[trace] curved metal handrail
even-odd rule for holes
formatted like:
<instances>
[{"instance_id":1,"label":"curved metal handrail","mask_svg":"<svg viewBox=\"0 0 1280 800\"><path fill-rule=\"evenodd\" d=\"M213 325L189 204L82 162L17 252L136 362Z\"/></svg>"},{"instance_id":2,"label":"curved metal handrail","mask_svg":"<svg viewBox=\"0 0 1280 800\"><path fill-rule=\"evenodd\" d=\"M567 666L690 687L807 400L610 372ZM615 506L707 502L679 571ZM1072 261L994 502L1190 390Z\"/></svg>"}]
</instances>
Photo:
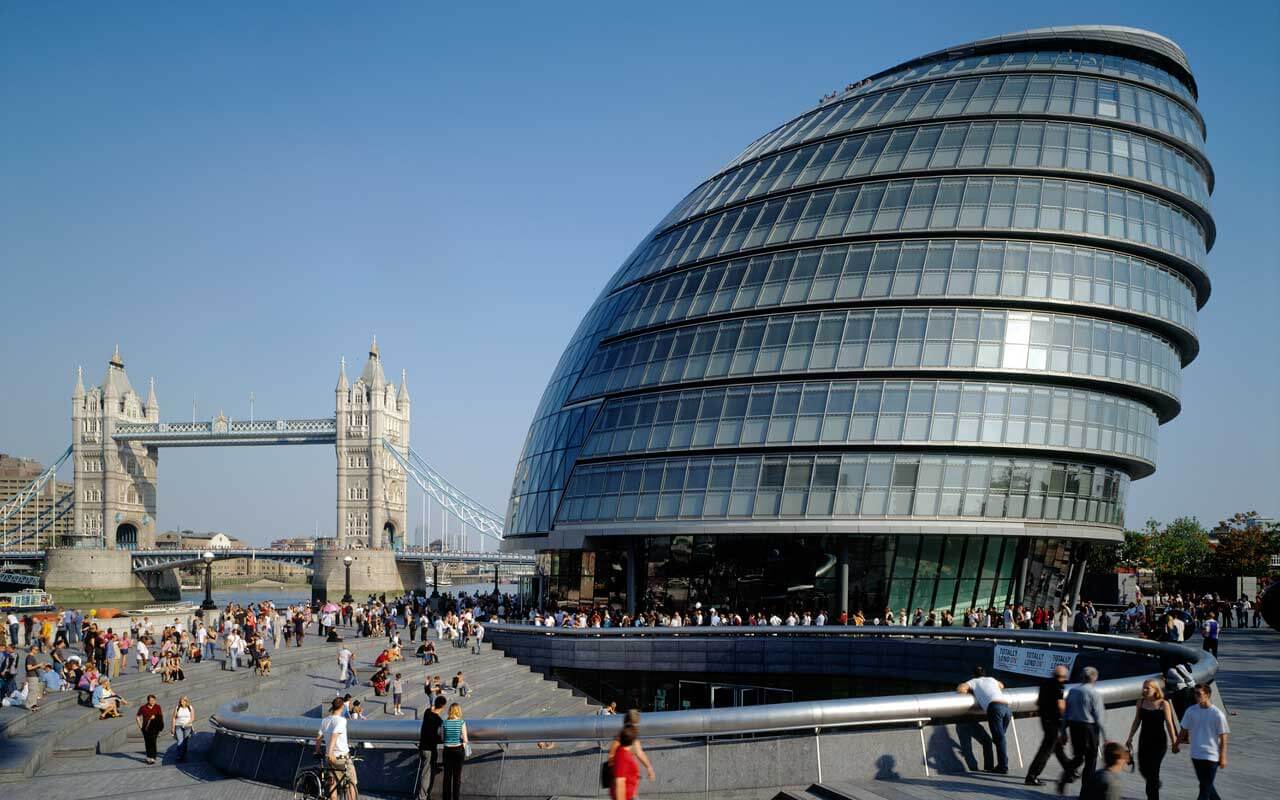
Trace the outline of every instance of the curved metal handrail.
<instances>
[{"instance_id":1,"label":"curved metal handrail","mask_svg":"<svg viewBox=\"0 0 1280 800\"><path fill-rule=\"evenodd\" d=\"M643 732L647 738L700 738L723 735L821 729L873 724L888 725L920 722L943 723L981 716L972 696L945 692L937 693L783 703L759 706L646 713ZM1209 653L1177 644L1107 635L1041 631L962 628L847 627L843 626L768 628L759 627L584 629L545 629L515 625L491 625L490 633L577 638L677 638L739 636L914 638L1028 642L1137 653L1190 664L1196 681L1203 683L1215 676L1218 662ZM617 733L618 719L608 717L582 716L538 718L483 718L467 720L470 740L506 744L540 741L597 741L610 739ZM306 717L277 717L249 714L247 701L234 701L219 708L210 719L215 728L232 735L274 739L307 739L315 737L319 720ZM418 723L411 721L361 721L351 723L350 738L374 746L417 747ZM1107 705L1137 700L1144 680L1161 675L1153 673L1098 681L1096 686ZM1012 712L1021 713L1036 709L1036 687L1007 689Z\"/></svg>"}]
</instances>

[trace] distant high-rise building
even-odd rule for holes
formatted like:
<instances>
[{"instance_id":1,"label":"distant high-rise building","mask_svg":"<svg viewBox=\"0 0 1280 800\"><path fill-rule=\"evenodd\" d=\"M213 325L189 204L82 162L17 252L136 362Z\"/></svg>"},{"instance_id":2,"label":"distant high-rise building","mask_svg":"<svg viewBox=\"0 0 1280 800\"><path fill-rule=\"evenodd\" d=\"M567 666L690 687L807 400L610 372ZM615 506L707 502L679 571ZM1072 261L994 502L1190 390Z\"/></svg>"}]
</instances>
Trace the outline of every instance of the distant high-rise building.
<instances>
[{"instance_id":1,"label":"distant high-rise building","mask_svg":"<svg viewBox=\"0 0 1280 800\"><path fill-rule=\"evenodd\" d=\"M34 532L39 529L39 537L42 544L49 536L59 539L72 531L74 524L73 500L74 494L73 484L50 480L35 498L29 501L7 524L9 529ZM0 453L0 506L16 497L45 471L44 465L32 459L22 458ZM30 540L34 546L34 537Z\"/></svg>"}]
</instances>

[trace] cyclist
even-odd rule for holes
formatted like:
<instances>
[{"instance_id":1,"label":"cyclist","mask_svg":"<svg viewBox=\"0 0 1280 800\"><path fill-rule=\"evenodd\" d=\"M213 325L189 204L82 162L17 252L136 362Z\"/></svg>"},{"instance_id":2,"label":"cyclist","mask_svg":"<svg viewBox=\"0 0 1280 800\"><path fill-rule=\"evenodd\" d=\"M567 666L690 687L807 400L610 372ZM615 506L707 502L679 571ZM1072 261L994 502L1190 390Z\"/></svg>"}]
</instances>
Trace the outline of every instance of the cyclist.
<instances>
[{"instance_id":1,"label":"cyclist","mask_svg":"<svg viewBox=\"0 0 1280 800\"><path fill-rule=\"evenodd\" d=\"M357 776L355 768L351 760L347 732L348 719L343 716L344 706L343 698L334 698L331 704L331 713L321 724L316 740L318 748L322 743L325 762L335 776L346 776L346 785L345 800L358 800ZM329 795L334 800L338 800L337 781Z\"/></svg>"}]
</instances>

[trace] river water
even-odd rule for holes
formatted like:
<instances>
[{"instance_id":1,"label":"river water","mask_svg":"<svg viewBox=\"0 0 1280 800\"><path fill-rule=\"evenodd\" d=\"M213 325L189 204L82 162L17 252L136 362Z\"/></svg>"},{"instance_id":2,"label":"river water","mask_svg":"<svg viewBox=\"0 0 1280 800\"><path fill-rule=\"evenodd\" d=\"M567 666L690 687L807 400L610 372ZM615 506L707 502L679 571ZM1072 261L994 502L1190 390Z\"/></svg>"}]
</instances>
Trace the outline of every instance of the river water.
<instances>
[{"instance_id":1,"label":"river water","mask_svg":"<svg viewBox=\"0 0 1280 800\"><path fill-rule=\"evenodd\" d=\"M309 602L311 598L311 590L309 585L287 585L279 588L247 587L235 587L213 591L212 596L220 608L225 607L227 603L234 602L242 605L270 599L277 607L303 602ZM455 595L459 592L473 594L478 591L487 594L493 592L493 583L462 583L441 587L441 593ZM202 590L182 591L182 600L199 605L205 596ZM502 593L515 594L518 588L516 584L508 583L500 583L499 588Z\"/></svg>"}]
</instances>

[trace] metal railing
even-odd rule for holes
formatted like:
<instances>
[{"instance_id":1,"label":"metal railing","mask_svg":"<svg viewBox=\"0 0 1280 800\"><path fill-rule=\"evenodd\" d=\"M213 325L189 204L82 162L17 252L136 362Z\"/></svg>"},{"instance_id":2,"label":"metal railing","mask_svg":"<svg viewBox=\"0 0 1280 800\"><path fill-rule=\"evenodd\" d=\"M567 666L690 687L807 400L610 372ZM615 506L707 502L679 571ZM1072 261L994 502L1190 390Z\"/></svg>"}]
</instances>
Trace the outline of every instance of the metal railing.
<instances>
[{"instance_id":1,"label":"metal railing","mask_svg":"<svg viewBox=\"0 0 1280 800\"><path fill-rule=\"evenodd\" d=\"M950 692L796 702L759 706L646 713L644 720L645 738L677 739L801 731L813 733L827 729L867 726L946 724L982 716L972 696ZM1053 645L1082 651L1095 650L1123 652L1189 664L1196 681L1204 684L1215 676L1218 662L1206 652L1182 645L1117 636L1046 631L960 628L849 627L840 626L775 628L770 627L558 629L496 624L488 627L490 640L510 636L616 639L635 638L688 639L714 637L792 637L819 640L832 637L934 639ZM620 724L612 717L583 716L575 717L469 719L467 724L471 740L503 745L547 741L581 742L610 740ZM311 718L256 715L248 713L248 702L239 701L222 706L210 719L215 728L227 734L288 741L315 736L317 721ZM374 747L417 748L418 723L411 721L361 721L351 724L351 739ZM1150 673L1098 681L1096 687L1109 706L1140 698L1143 681L1161 675ZM1006 689L1011 709L1015 714L1035 711L1037 687Z\"/></svg>"}]
</instances>

